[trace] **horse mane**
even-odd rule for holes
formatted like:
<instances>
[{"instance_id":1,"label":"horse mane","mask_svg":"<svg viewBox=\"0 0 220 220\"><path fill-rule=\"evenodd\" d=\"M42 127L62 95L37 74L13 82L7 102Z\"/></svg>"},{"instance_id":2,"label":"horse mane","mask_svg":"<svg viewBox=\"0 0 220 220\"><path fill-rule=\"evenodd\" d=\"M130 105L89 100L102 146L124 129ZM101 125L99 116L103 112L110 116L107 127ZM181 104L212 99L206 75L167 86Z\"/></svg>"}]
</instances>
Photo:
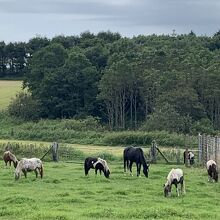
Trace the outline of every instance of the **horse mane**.
<instances>
[{"instance_id":1,"label":"horse mane","mask_svg":"<svg viewBox=\"0 0 220 220\"><path fill-rule=\"evenodd\" d=\"M167 181L165 185L171 185L173 172L174 172L174 168L173 170L172 168L167 177Z\"/></svg>"},{"instance_id":2,"label":"horse mane","mask_svg":"<svg viewBox=\"0 0 220 220\"><path fill-rule=\"evenodd\" d=\"M94 168L95 168L98 163L102 164L103 167L105 171L110 171L109 166L108 168L107 162L103 159L99 158L96 160L98 161L93 164Z\"/></svg>"},{"instance_id":3,"label":"horse mane","mask_svg":"<svg viewBox=\"0 0 220 220\"><path fill-rule=\"evenodd\" d=\"M148 168L148 166L146 160L144 156L144 152L143 152L142 148L138 148L140 152L140 158L144 168Z\"/></svg>"}]
</instances>

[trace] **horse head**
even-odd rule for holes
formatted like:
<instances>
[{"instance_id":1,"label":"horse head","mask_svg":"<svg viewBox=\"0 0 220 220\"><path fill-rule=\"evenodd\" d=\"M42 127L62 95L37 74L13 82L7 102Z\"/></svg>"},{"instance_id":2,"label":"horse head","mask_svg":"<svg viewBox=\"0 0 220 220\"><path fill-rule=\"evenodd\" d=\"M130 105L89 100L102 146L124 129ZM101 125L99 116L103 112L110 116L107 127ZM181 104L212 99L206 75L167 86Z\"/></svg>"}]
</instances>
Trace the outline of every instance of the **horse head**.
<instances>
[{"instance_id":1,"label":"horse head","mask_svg":"<svg viewBox=\"0 0 220 220\"><path fill-rule=\"evenodd\" d=\"M171 191L171 185L168 184L164 184L164 196L167 197L170 195Z\"/></svg>"},{"instance_id":2,"label":"horse head","mask_svg":"<svg viewBox=\"0 0 220 220\"><path fill-rule=\"evenodd\" d=\"M15 170L15 180L18 180L20 177L20 172L17 170Z\"/></svg>"},{"instance_id":3,"label":"horse head","mask_svg":"<svg viewBox=\"0 0 220 220\"><path fill-rule=\"evenodd\" d=\"M147 166L143 166L143 172L146 178L147 177L148 179L149 167L151 165L147 164L145 165Z\"/></svg>"},{"instance_id":4,"label":"horse head","mask_svg":"<svg viewBox=\"0 0 220 220\"><path fill-rule=\"evenodd\" d=\"M108 169L106 170L104 170L104 174L106 178L109 178L110 172L110 170Z\"/></svg>"}]
</instances>

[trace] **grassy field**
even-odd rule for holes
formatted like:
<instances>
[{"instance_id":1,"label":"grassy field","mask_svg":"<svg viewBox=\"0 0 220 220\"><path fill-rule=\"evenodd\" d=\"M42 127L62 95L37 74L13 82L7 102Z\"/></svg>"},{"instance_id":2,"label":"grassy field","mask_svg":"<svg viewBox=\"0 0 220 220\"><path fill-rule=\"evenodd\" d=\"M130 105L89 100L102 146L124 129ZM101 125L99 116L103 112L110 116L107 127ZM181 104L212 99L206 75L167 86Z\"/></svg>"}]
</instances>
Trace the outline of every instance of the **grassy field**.
<instances>
[{"instance_id":1,"label":"grassy field","mask_svg":"<svg viewBox=\"0 0 220 220\"><path fill-rule=\"evenodd\" d=\"M172 219L220 219L219 205L220 203L220 185L207 182L207 175L205 170L200 168L188 168L182 167L185 173L187 195L178 198L173 187L173 195L169 198L164 198L162 187L168 172L174 166L168 165L151 165L150 169L149 178L132 176L123 174L122 163L110 162L109 165L112 173L110 179L106 179L103 175L94 176L94 170L91 170L89 177L84 177L82 161L74 161L74 163L68 163L60 162L58 163L48 162L44 164L45 170L45 175L43 179L35 179L34 173L29 173L27 179L22 176L20 180L15 181L13 176L14 168L5 168L2 163L0 170L1 174L0 179L0 218L5 220L14 219L18 220L21 219L63 220L74 219Z\"/></svg>"},{"instance_id":2,"label":"grassy field","mask_svg":"<svg viewBox=\"0 0 220 220\"><path fill-rule=\"evenodd\" d=\"M2 110L6 108L10 102L12 97L15 97L16 93L20 91L21 90L22 82L23 81L14 81L4 80L0 80L0 110Z\"/></svg>"}]
</instances>

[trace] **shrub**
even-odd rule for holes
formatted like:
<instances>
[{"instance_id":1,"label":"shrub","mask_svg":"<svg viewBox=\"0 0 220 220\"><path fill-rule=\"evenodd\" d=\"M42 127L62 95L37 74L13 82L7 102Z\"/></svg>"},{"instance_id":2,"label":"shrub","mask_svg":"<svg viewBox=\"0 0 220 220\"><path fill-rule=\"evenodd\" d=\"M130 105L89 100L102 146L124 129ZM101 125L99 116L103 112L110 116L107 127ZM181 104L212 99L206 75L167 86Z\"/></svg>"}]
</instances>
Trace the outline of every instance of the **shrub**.
<instances>
[{"instance_id":1,"label":"shrub","mask_svg":"<svg viewBox=\"0 0 220 220\"><path fill-rule=\"evenodd\" d=\"M8 107L8 111L10 115L15 117L20 118L24 120L35 120L40 118L41 114L41 105L39 101L34 99L33 98L30 94L23 92L21 92L17 94L15 99L12 99L12 100Z\"/></svg>"}]
</instances>

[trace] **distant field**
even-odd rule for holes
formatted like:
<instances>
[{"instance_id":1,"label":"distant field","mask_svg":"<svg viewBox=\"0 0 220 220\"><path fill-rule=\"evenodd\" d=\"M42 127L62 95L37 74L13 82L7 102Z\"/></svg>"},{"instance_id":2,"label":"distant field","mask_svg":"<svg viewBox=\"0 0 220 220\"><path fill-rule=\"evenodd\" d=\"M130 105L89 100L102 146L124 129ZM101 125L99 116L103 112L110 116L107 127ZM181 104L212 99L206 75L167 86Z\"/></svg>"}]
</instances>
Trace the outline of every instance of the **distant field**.
<instances>
[{"instance_id":1,"label":"distant field","mask_svg":"<svg viewBox=\"0 0 220 220\"><path fill-rule=\"evenodd\" d=\"M139 219L182 220L195 219L199 220L206 219L220 219L219 205L220 203L220 187L219 183L215 184L207 182L207 174L204 168L187 168L180 166L185 171L186 187L186 195L178 198L173 187L173 194L171 198L165 198L163 195L163 184L168 173L173 166L169 165L151 165L150 169L149 178L132 176L123 174L123 168L121 163L108 162L112 173L109 179L105 179L103 175L95 177L94 170L90 171L89 177L84 176L82 161L72 161L75 163L66 163L62 162L56 163L50 162L44 163L45 175L43 179L35 179L34 173L28 173L26 180L23 175L20 180L14 181L14 168L5 168L3 164L0 167L0 192L1 196L0 201L0 219L7 220L15 219L19 220L28 219L59 220L86 219ZM136 170L134 165L133 171L135 175Z\"/></svg>"},{"instance_id":2,"label":"distant field","mask_svg":"<svg viewBox=\"0 0 220 220\"><path fill-rule=\"evenodd\" d=\"M7 107L11 100L11 98L15 97L16 93L20 91L21 90L22 82L23 81L14 81L4 80L0 80L0 110L5 109Z\"/></svg>"}]
</instances>

